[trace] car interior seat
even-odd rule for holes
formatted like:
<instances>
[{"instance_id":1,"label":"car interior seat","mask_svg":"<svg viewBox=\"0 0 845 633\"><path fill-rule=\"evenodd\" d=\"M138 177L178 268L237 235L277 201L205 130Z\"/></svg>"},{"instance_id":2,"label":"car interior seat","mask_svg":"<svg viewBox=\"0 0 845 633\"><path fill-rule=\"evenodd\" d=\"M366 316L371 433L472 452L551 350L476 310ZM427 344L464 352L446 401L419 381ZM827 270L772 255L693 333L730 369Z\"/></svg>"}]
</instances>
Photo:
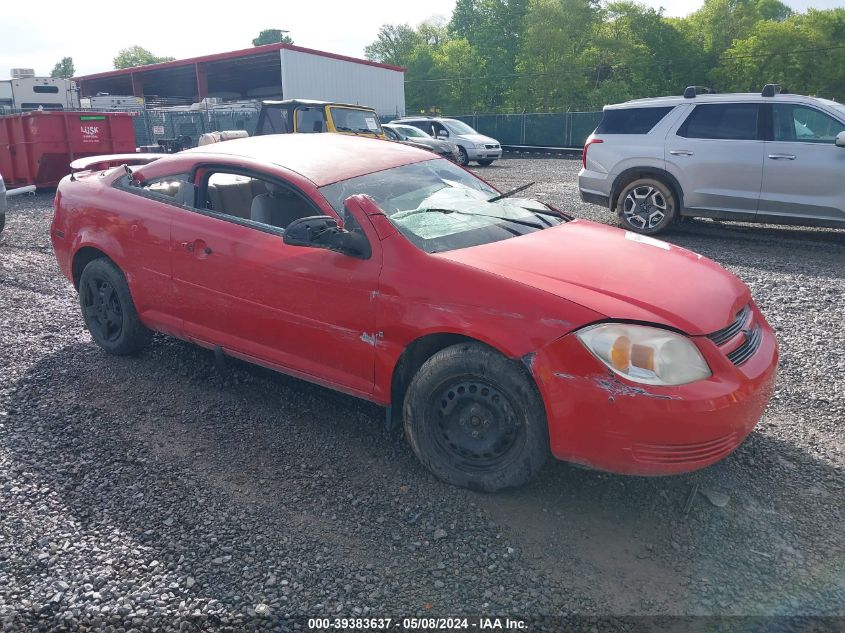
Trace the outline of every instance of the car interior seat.
<instances>
[{"instance_id":1,"label":"car interior seat","mask_svg":"<svg viewBox=\"0 0 845 633\"><path fill-rule=\"evenodd\" d=\"M317 214L301 197L285 188L271 183L266 183L267 193L256 196L251 203L250 217L252 221L284 229L293 221L300 218Z\"/></svg>"}]
</instances>

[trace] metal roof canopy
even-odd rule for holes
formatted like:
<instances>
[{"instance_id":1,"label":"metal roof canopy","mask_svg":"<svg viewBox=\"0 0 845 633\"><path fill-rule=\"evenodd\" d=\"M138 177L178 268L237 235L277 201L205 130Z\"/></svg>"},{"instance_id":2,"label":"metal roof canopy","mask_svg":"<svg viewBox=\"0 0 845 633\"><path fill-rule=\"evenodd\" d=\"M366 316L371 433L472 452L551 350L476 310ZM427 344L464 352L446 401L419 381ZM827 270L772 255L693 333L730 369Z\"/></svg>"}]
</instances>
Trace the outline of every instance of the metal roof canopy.
<instances>
[{"instance_id":1,"label":"metal roof canopy","mask_svg":"<svg viewBox=\"0 0 845 633\"><path fill-rule=\"evenodd\" d=\"M105 72L76 77L81 96L91 96L101 92L112 94L131 94L137 96L154 95L160 97L188 97L198 101L213 93L235 93L245 98L248 91L260 88L277 87L281 95L281 57L279 51L288 50L401 72L403 68L282 43L266 45L228 52Z\"/></svg>"}]
</instances>

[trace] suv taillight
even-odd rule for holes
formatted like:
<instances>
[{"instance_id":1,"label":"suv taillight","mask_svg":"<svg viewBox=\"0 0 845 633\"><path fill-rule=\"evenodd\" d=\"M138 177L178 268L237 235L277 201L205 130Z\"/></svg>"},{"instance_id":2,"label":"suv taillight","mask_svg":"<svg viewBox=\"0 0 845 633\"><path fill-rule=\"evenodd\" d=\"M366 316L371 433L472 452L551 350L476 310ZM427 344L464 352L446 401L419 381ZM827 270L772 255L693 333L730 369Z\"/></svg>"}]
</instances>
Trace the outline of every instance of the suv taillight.
<instances>
[{"instance_id":1,"label":"suv taillight","mask_svg":"<svg viewBox=\"0 0 845 633\"><path fill-rule=\"evenodd\" d=\"M605 142L601 139L590 139L585 145L583 149L582 156L582 166L586 169L587 152L590 145L595 144L599 144Z\"/></svg>"}]
</instances>

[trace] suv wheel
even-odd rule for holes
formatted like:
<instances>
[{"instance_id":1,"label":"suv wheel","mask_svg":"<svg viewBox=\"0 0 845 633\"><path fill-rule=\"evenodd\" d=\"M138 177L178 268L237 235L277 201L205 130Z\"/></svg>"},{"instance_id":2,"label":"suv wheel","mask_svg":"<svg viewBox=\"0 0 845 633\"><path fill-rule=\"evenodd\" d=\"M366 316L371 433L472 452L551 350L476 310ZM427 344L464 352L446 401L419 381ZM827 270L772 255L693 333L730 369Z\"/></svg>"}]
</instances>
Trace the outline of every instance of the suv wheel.
<instances>
[{"instance_id":1,"label":"suv wheel","mask_svg":"<svg viewBox=\"0 0 845 633\"><path fill-rule=\"evenodd\" d=\"M662 182L653 178L641 178L628 183L622 190L617 198L616 209L620 222L625 228L637 233L649 235L655 234L667 228L674 220L677 214L677 204L676 197L671 188Z\"/></svg>"}]
</instances>

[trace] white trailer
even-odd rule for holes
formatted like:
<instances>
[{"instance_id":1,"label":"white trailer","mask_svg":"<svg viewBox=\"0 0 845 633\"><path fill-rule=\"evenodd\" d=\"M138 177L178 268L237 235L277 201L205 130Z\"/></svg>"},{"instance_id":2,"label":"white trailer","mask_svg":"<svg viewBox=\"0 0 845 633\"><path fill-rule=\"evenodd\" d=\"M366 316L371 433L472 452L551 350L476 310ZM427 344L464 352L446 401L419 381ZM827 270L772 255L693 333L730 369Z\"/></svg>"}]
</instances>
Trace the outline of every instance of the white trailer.
<instances>
[{"instance_id":1,"label":"white trailer","mask_svg":"<svg viewBox=\"0 0 845 633\"><path fill-rule=\"evenodd\" d=\"M40 108L46 110L68 110L79 109L80 105L79 94L75 81L69 79L46 77L20 77L0 82L0 106L17 110L36 110Z\"/></svg>"}]
</instances>

